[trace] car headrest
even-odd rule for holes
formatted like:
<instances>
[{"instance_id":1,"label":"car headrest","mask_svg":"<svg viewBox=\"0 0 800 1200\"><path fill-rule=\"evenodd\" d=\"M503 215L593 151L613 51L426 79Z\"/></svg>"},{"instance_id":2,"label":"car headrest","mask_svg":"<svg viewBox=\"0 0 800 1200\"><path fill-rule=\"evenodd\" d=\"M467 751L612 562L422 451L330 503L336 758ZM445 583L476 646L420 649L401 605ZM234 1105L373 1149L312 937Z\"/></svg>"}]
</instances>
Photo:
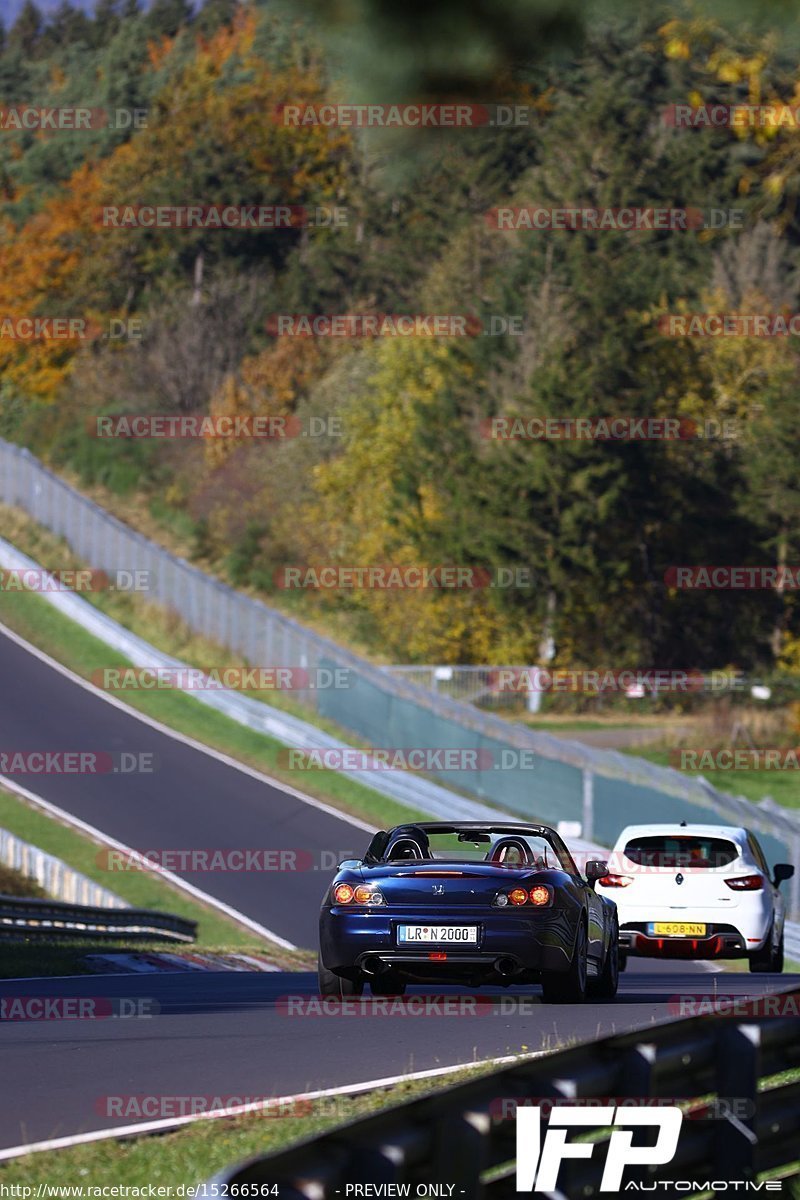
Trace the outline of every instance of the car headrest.
<instances>
[{"instance_id":1,"label":"car headrest","mask_svg":"<svg viewBox=\"0 0 800 1200\"><path fill-rule=\"evenodd\" d=\"M516 865L515 859L522 866L530 866L532 862L532 855L530 849L524 840L518 837L510 836L498 840L487 856L487 861L496 864Z\"/></svg>"},{"instance_id":2,"label":"car headrest","mask_svg":"<svg viewBox=\"0 0 800 1200\"><path fill-rule=\"evenodd\" d=\"M409 859L424 859L423 849L415 839L408 837L402 838L398 838L390 848L388 856L390 861Z\"/></svg>"}]
</instances>

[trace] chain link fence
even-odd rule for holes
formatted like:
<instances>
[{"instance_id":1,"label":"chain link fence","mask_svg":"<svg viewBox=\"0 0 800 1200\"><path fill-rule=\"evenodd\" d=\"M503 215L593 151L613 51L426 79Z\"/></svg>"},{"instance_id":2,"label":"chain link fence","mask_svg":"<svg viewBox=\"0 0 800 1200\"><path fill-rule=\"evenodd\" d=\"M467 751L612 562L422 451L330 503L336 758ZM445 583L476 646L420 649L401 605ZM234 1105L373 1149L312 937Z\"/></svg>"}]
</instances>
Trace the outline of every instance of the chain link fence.
<instances>
[{"instance_id":1,"label":"chain link fence","mask_svg":"<svg viewBox=\"0 0 800 1200\"><path fill-rule=\"evenodd\" d=\"M641 821L713 821L748 826L760 834L768 858L795 863L790 908L800 916L800 820L791 813L717 791L707 782L617 751L595 748L535 730L513 722L362 659L257 600L232 589L129 528L49 471L29 451L0 440L0 501L20 508L46 528L65 539L75 554L96 570L148 572L149 589L144 597L173 611L195 632L241 655L252 666L306 668L312 680L342 671L347 686L313 687L294 693L303 704L374 747L477 750L478 769L431 768L429 773L451 788L528 819L581 822L582 836L611 846L625 823Z\"/></svg>"}]
</instances>

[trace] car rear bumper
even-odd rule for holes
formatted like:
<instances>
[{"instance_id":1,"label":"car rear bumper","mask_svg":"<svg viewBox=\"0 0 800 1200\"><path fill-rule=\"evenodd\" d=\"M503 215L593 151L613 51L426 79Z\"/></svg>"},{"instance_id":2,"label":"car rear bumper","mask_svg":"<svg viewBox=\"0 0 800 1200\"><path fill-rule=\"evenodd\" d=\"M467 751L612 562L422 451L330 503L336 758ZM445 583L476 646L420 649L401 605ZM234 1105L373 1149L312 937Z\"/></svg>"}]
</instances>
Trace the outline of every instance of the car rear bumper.
<instances>
[{"instance_id":1,"label":"car rear bumper","mask_svg":"<svg viewBox=\"0 0 800 1200\"><path fill-rule=\"evenodd\" d=\"M620 951L640 957L695 959L733 958L742 957L758 947L758 942L748 945L742 933L730 924L707 925L705 937L678 936L654 936L647 931L647 923L625 923L620 927L619 940Z\"/></svg>"},{"instance_id":2,"label":"car rear bumper","mask_svg":"<svg viewBox=\"0 0 800 1200\"><path fill-rule=\"evenodd\" d=\"M480 912L480 916L464 911L437 913L436 924L477 925L477 942L473 944L430 944L407 946L398 943L397 928L400 924L421 923L427 918L414 911L370 912L350 912L334 907L322 910L320 922L320 952L326 967L338 974L352 977L393 971L408 977L434 981L491 979L496 982L519 982L521 978L544 971L566 971L571 960L575 933L574 919L564 912L550 909L536 913Z\"/></svg>"}]
</instances>

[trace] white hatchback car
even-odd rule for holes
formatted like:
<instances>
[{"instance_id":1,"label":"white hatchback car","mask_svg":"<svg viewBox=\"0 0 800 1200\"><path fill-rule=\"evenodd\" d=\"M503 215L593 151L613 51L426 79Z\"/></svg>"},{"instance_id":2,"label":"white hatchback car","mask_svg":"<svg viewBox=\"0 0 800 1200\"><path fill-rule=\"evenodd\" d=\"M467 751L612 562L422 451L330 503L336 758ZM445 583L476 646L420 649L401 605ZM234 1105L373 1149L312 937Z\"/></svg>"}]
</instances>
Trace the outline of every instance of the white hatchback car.
<instances>
[{"instance_id":1,"label":"white hatchback car","mask_svg":"<svg viewBox=\"0 0 800 1200\"><path fill-rule=\"evenodd\" d=\"M795 874L792 864L778 863L771 874L757 839L747 829L717 825L689 825L684 823L633 825L624 828L609 858L609 873L597 881L596 891L616 901L619 916L621 968L628 955L670 958L699 959L748 958L751 972L780 972L783 968L783 935L785 907L778 885Z\"/></svg>"}]
</instances>

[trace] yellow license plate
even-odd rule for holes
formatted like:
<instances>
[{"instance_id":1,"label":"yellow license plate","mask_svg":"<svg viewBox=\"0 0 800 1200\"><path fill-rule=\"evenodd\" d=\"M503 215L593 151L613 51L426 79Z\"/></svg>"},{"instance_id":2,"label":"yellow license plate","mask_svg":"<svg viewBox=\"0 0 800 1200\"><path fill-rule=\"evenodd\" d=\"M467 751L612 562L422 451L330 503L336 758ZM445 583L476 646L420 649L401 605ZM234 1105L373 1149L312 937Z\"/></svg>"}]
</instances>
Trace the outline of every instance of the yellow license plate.
<instances>
[{"instance_id":1,"label":"yellow license plate","mask_svg":"<svg viewBox=\"0 0 800 1200\"><path fill-rule=\"evenodd\" d=\"M651 925L651 930L654 935L659 936L676 936L697 937L706 935L706 924L702 923L660 922L656 922Z\"/></svg>"}]
</instances>

